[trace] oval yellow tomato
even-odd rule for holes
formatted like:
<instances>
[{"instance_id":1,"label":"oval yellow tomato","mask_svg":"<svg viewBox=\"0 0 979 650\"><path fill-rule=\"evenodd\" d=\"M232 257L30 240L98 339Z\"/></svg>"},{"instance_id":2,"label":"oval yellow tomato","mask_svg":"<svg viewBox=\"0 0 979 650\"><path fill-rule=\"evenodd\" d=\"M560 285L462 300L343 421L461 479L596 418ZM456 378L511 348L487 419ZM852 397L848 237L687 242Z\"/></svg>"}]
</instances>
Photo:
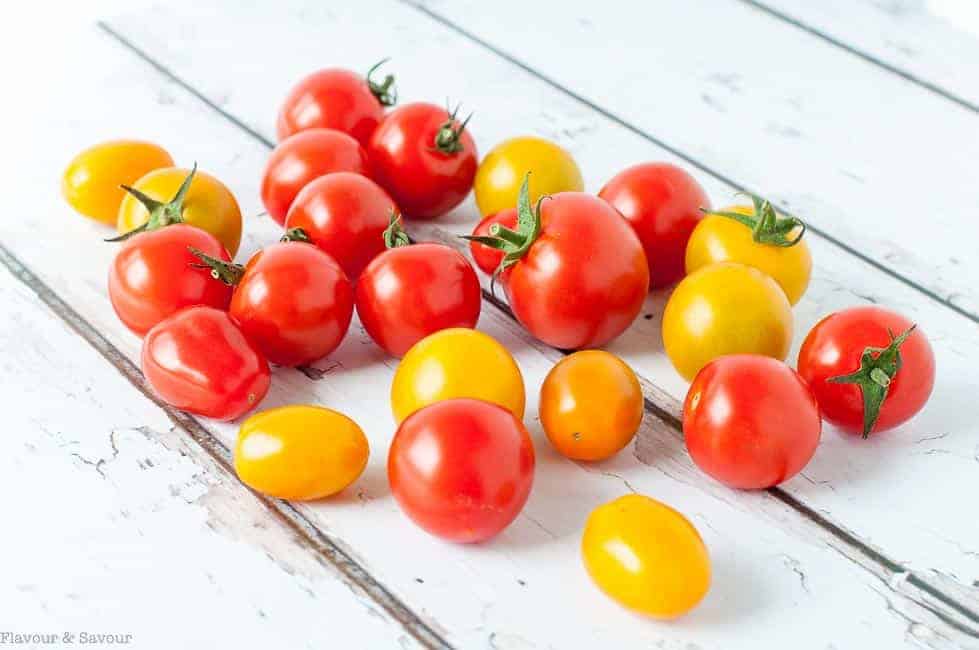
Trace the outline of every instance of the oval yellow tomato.
<instances>
[{"instance_id":1,"label":"oval yellow tomato","mask_svg":"<svg viewBox=\"0 0 979 650\"><path fill-rule=\"evenodd\" d=\"M756 268L772 277L782 288L791 304L796 304L804 293L809 283L812 267L812 259L809 247L804 239L791 246L775 246L754 241L749 227L731 218L713 214L704 217L694 229L686 248L685 265L688 274L715 263L727 261L743 263ZM751 215L755 212L751 206L734 206L720 211Z\"/></svg>"},{"instance_id":2,"label":"oval yellow tomato","mask_svg":"<svg viewBox=\"0 0 979 650\"><path fill-rule=\"evenodd\" d=\"M576 460L598 461L616 454L632 440L638 430L643 414L643 397L639 381L630 367L615 355L601 350L586 350L573 353L556 364L547 375L541 389L539 409L542 426L551 443L561 454Z\"/></svg>"},{"instance_id":3,"label":"oval yellow tomato","mask_svg":"<svg viewBox=\"0 0 979 650\"><path fill-rule=\"evenodd\" d=\"M66 168L62 180L62 193L67 202L77 211L85 216L111 225L116 223L119 207L126 194L119 185L131 185L144 175L156 169L170 167L175 163L167 151L153 143L135 140L115 140L101 143L88 148L76 155Z\"/></svg>"},{"instance_id":4,"label":"oval yellow tomato","mask_svg":"<svg viewBox=\"0 0 979 650\"><path fill-rule=\"evenodd\" d=\"M240 244L242 229L242 219L239 205L230 190L218 179L197 169L184 199L181 214L182 221L211 233L219 239L233 258ZM158 202L167 203L172 200L191 170L173 167L169 167L150 172L137 180L132 187ZM149 210L134 196L128 193L120 205L117 217L117 229L120 234L128 232L146 223L150 218Z\"/></svg>"},{"instance_id":5,"label":"oval yellow tomato","mask_svg":"<svg viewBox=\"0 0 979 650\"><path fill-rule=\"evenodd\" d=\"M566 191L583 191L584 185L580 170L571 155L559 145L539 137L524 136L510 139L499 144L488 153L479 165L474 183L475 198L481 214L485 216L516 206L520 187L527 173L531 173L529 184L531 204L535 204L541 196Z\"/></svg>"},{"instance_id":6,"label":"oval yellow tomato","mask_svg":"<svg viewBox=\"0 0 979 650\"><path fill-rule=\"evenodd\" d=\"M791 343L793 318L790 305L784 292L771 277L750 266L731 262L724 262L702 268L688 276L675 288L664 310L662 330L665 351L678 372L689 382L702 367L719 356L737 353L761 354L781 360L786 358Z\"/></svg>"},{"instance_id":7,"label":"oval yellow tomato","mask_svg":"<svg viewBox=\"0 0 979 650\"><path fill-rule=\"evenodd\" d=\"M708 551L695 527L681 513L662 503L646 496L629 494L596 508L587 519L582 539L581 552L588 573L603 592L629 609L660 619L672 619L686 613L702 600L710 587L711 571Z\"/></svg>"},{"instance_id":8,"label":"oval yellow tomato","mask_svg":"<svg viewBox=\"0 0 979 650\"><path fill-rule=\"evenodd\" d=\"M347 416L329 409L307 405L291 405L267 410L249 417L241 426L234 453L234 465L239 478L247 485L260 492L282 499L301 500L319 499L340 492L358 478L366 466L369 453L368 442L361 428Z\"/></svg>"},{"instance_id":9,"label":"oval yellow tomato","mask_svg":"<svg viewBox=\"0 0 979 650\"><path fill-rule=\"evenodd\" d=\"M522 375L513 357L501 344L487 334L472 329L450 328L432 334L415 344L402 359L396 371L391 388L391 400L394 417L399 424L407 417L420 408L445 399L465 397L478 399L500 405L522 420L525 406L525 391Z\"/></svg>"}]
</instances>

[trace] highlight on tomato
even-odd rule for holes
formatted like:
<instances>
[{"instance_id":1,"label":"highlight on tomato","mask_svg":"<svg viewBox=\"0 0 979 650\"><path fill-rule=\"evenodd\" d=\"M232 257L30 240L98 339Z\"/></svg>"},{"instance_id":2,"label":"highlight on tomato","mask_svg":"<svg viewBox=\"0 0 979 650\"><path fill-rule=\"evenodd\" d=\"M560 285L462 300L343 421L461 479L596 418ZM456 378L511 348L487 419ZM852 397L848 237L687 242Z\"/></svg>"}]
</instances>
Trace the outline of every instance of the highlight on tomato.
<instances>
[{"instance_id":1,"label":"highlight on tomato","mask_svg":"<svg viewBox=\"0 0 979 650\"><path fill-rule=\"evenodd\" d=\"M245 334L270 362L285 366L297 366L311 363L333 352L342 341L349 327L353 311L353 289L338 263L328 254L308 242L302 230L291 230L282 240L259 251L243 266L214 258L197 249L191 250L202 265L210 269L214 280L234 288L228 313Z\"/></svg>"},{"instance_id":2,"label":"highlight on tomato","mask_svg":"<svg viewBox=\"0 0 979 650\"><path fill-rule=\"evenodd\" d=\"M521 187L516 231L497 223L491 226L489 236L466 239L503 251L504 255L497 273L500 277L515 317L534 337L561 350L603 346L628 328L642 308L649 287L649 273L641 243L632 229L609 204L594 196L580 192L565 192L541 198L534 206L530 201L528 174Z\"/></svg>"},{"instance_id":3,"label":"highlight on tomato","mask_svg":"<svg viewBox=\"0 0 979 650\"><path fill-rule=\"evenodd\" d=\"M234 420L256 407L264 399L270 384L270 369L265 358L231 319L227 312L207 306L194 306L177 312L155 325L144 338L141 355L142 372L153 391L167 404L190 413L225 421Z\"/></svg>"},{"instance_id":4,"label":"highlight on tomato","mask_svg":"<svg viewBox=\"0 0 979 650\"><path fill-rule=\"evenodd\" d=\"M899 426L917 414L926 404L933 389L935 377L935 358L930 344L921 329L905 317L895 312L875 306L862 306L845 309L823 318L808 334L800 350L797 364L800 373L812 388L824 419L850 433L861 433L865 439L873 432L882 432Z\"/></svg>"},{"instance_id":5,"label":"highlight on tomato","mask_svg":"<svg viewBox=\"0 0 979 650\"><path fill-rule=\"evenodd\" d=\"M373 79L374 74L388 59L384 59L372 67L365 76L345 69L332 68L319 70L305 77L291 89L283 103L277 119L277 134L280 141L299 131L316 128L325 128L339 130L352 136L365 147L372 133L383 118L385 107L393 106L398 98L393 76L388 74L380 81Z\"/></svg>"},{"instance_id":6,"label":"highlight on tomato","mask_svg":"<svg viewBox=\"0 0 979 650\"><path fill-rule=\"evenodd\" d=\"M807 243L803 237L806 230L805 223L796 217L778 213L769 201L750 194L753 206L737 206L717 211L706 210L706 215L693 231L686 249L685 262L687 274L719 262L732 261L752 266L772 277L782 288L791 304L796 304L801 298L809 284L812 266L812 257Z\"/></svg>"},{"instance_id":7,"label":"highlight on tomato","mask_svg":"<svg viewBox=\"0 0 979 650\"><path fill-rule=\"evenodd\" d=\"M369 336L391 356L401 357L416 343L432 333L449 328L473 328L477 324L481 306L481 287L472 266L460 253L443 244L429 243L412 244L400 225L400 216L392 213L390 225L383 235L387 250L373 259L361 275L356 286L356 309L361 322Z\"/></svg>"},{"instance_id":8,"label":"highlight on tomato","mask_svg":"<svg viewBox=\"0 0 979 650\"><path fill-rule=\"evenodd\" d=\"M401 106L388 113L373 133L367 146L372 176L392 197L408 219L431 219L445 214L462 202L472 189L477 167L478 156L475 143L467 128L471 115L463 120L457 119L458 107L452 112L435 105L421 102Z\"/></svg>"},{"instance_id":9,"label":"highlight on tomato","mask_svg":"<svg viewBox=\"0 0 979 650\"><path fill-rule=\"evenodd\" d=\"M683 430L686 446L695 463L711 477L729 486L744 489L762 489L772 487L792 478L804 468L815 453L821 434L820 412L815 398L806 381L794 370L781 361L760 355L736 354L717 358L699 371L688 391L683 408Z\"/></svg>"},{"instance_id":10,"label":"highlight on tomato","mask_svg":"<svg viewBox=\"0 0 979 650\"><path fill-rule=\"evenodd\" d=\"M489 237L491 227L497 223L510 229L515 229L517 225L517 208L510 208L493 214L482 219L473 230L469 243L470 252L477 267L488 275L492 275L499 267L503 259L504 253L500 250L479 242L482 237Z\"/></svg>"},{"instance_id":11,"label":"highlight on tomato","mask_svg":"<svg viewBox=\"0 0 979 650\"><path fill-rule=\"evenodd\" d=\"M166 150L153 143L136 140L111 140L94 145L77 154L66 167L62 177L62 193L65 199L76 211L85 216L110 225L116 225L120 205L126 193L121 186L134 184L140 178L153 170L174 166L174 161Z\"/></svg>"},{"instance_id":12,"label":"highlight on tomato","mask_svg":"<svg viewBox=\"0 0 979 650\"><path fill-rule=\"evenodd\" d=\"M339 493L354 482L362 473L367 464L369 453L368 441L363 431L352 419L334 410L312 405L288 405L256 413L244 421L240 428L233 455L236 473L245 484L260 492L277 498L304 501L320 499Z\"/></svg>"},{"instance_id":13,"label":"highlight on tomato","mask_svg":"<svg viewBox=\"0 0 979 650\"><path fill-rule=\"evenodd\" d=\"M665 287L677 282L685 275L684 258L691 234L702 218L702 210L709 210L711 206L709 199L702 187L690 174L673 164L662 162L650 162L632 166L615 175L597 195L614 207L632 226L643 246L649 269L650 287L654 289Z\"/></svg>"},{"instance_id":14,"label":"highlight on tomato","mask_svg":"<svg viewBox=\"0 0 979 650\"><path fill-rule=\"evenodd\" d=\"M261 189L261 199L269 215L280 224L284 224L288 210L299 193L310 181L329 173L344 171L365 175L369 174L367 154L362 146L350 135L333 129L313 128L294 134L281 141L272 151L263 173Z\"/></svg>"},{"instance_id":15,"label":"highlight on tomato","mask_svg":"<svg viewBox=\"0 0 979 650\"><path fill-rule=\"evenodd\" d=\"M555 143L536 136L522 136L505 140L494 147L479 164L474 183L475 198L481 214L485 216L516 207L523 182L528 173L533 174L529 189L529 201L533 206L543 196L565 192L580 192L584 190L584 182L577 164L567 151Z\"/></svg>"},{"instance_id":16,"label":"highlight on tomato","mask_svg":"<svg viewBox=\"0 0 979 650\"><path fill-rule=\"evenodd\" d=\"M692 609L707 595L711 580L711 565L708 551L698 531L684 515L667 505L649 497L630 493L596 508L587 519L581 541L581 554L588 574L605 594L628 609L658 619L676 619Z\"/></svg>"},{"instance_id":17,"label":"highlight on tomato","mask_svg":"<svg viewBox=\"0 0 979 650\"><path fill-rule=\"evenodd\" d=\"M388 461L388 477L392 492L402 510L418 525L431 534L454 542L471 543L484 541L498 534L516 518L527 500L533 481L535 458L533 444L525 427L510 411L498 405L476 399L458 398L434 403L415 412L401 423L390 446Z\"/></svg>"}]
</instances>

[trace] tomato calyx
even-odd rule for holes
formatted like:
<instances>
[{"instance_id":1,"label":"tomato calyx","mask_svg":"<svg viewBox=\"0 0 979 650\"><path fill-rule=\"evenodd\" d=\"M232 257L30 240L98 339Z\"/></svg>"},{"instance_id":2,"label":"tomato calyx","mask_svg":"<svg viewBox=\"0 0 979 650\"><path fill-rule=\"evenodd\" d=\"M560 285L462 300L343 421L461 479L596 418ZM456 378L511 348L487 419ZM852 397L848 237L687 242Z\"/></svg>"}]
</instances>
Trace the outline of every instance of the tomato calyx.
<instances>
[{"instance_id":1,"label":"tomato calyx","mask_svg":"<svg viewBox=\"0 0 979 650\"><path fill-rule=\"evenodd\" d=\"M473 114L471 112L460 124L457 120L457 114L461 104L450 113L446 111L449 115L448 119L441 125L435 135L433 151L438 151L447 155L451 155L459 153L463 151L464 147L461 142L461 138L464 131Z\"/></svg>"},{"instance_id":2,"label":"tomato calyx","mask_svg":"<svg viewBox=\"0 0 979 650\"><path fill-rule=\"evenodd\" d=\"M366 81L371 92L383 106L388 107L395 105L398 97L395 82L395 77L391 74L387 74L384 78L382 82L378 83L372 79L373 73L381 66L390 60L389 58L384 58L369 69L366 75Z\"/></svg>"},{"instance_id":3,"label":"tomato calyx","mask_svg":"<svg viewBox=\"0 0 979 650\"><path fill-rule=\"evenodd\" d=\"M304 229L300 227L294 227L286 230L282 237L280 238L279 242L299 242L310 243L311 241L308 235Z\"/></svg>"},{"instance_id":4,"label":"tomato calyx","mask_svg":"<svg viewBox=\"0 0 979 650\"><path fill-rule=\"evenodd\" d=\"M915 323L897 337L889 330L887 330L892 342L885 348L867 346L862 354L859 369L849 374L829 378L827 382L841 384L855 384L860 388L864 405L862 438L866 439L877 421L882 406L887 396L890 385L902 365L900 347L917 327Z\"/></svg>"},{"instance_id":5,"label":"tomato calyx","mask_svg":"<svg viewBox=\"0 0 979 650\"><path fill-rule=\"evenodd\" d=\"M210 269L210 273L213 278L229 286L236 286L240 281L245 271L245 267L242 265L224 261L206 254L201 250L190 245L188 249L194 256L201 260L201 264L190 264L195 268Z\"/></svg>"},{"instance_id":6,"label":"tomato calyx","mask_svg":"<svg viewBox=\"0 0 979 650\"><path fill-rule=\"evenodd\" d=\"M393 207L390 212L388 227L383 232L383 236L386 247L389 249L408 246L412 243L408 235L401 226L401 216Z\"/></svg>"},{"instance_id":7,"label":"tomato calyx","mask_svg":"<svg viewBox=\"0 0 979 650\"><path fill-rule=\"evenodd\" d=\"M119 185L122 189L136 198L149 212L149 219L141 225L123 234L104 240L108 242L117 242L124 241L137 234L154 230L174 224L183 223L183 203L196 171L197 166L195 162L191 170L182 182L173 198L165 203L157 200L134 188L127 185Z\"/></svg>"},{"instance_id":8,"label":"tomato calyx","mask_svg":"<svg viewBox=\"0 0 979 650\"><path fill-rule=\"evenodd\" d=\"M787 214L780 216L770 201L756 195L748 193L742 193L751 198L754 206L754 214L748 215L731 211L713 211L700 208L704 214L721 216L735 220L751 229L753 240L757 243L778 247L790 247L799 243L806 231L806 224L798 218Z\"/></svg>"}]
</instances>

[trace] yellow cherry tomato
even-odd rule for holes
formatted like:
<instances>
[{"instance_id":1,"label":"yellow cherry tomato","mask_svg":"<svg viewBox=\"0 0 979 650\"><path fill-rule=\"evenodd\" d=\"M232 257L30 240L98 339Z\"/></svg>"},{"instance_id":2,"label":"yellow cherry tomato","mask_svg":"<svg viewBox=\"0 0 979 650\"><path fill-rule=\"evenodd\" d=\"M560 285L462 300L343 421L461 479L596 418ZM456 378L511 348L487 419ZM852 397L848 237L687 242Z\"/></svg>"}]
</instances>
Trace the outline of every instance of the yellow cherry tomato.
<instances>
[{"instance_id":1,"label":"yellow cherry tomato","mask_svg":"<svg viewBox=\"0 0 979 650\"><path fill-rule=\"evenodd\" d=\"M220 181L207 173L197 170L184 200L181 214L183 222L195 226L213 234L225 247L233 258L240 244L242 229L242 219L239 205L230 190ZM174 167L170 167L150 172L137 180L132 187L155 200L164 203L170 202L191 170ZM120 205L117 220L117 230L121 234L131 231L149 220L149 210L134 196L128 193Z\"/></svg>"},{"instance_id":2,"label":"yellow cherry tomato","mask_svg":"<svg viewBox=\"0 0 979 650\"><path fill-rule=\"evenodd\" d=\"M698 532L688 519L671 507L646 496L629 494L594 509L585 525L581 549L585 566L592 579L607 595L627 608L658 619L673 619L685 614L702 600L710 587L711 571L708 551Z\"/></svg>"},{"instance_id":3,"label":"yellow cherry tomato","mask_svg":"<svg viewBox=\"0 0 979 650\"><path fill-rule=\"evenodd\" d=\"M522 421L525 405L525 391L522 375L513 357L501 344L487 334L468 328L450 328L432 334L415 344L402 359L396 371L391 388L391 402L395 420L399 423L420 408L445 399L465 397L478 399L501 405Z\"/></svg>"},{"instance_id":4,"label":"yellow cherry tomato","mask_svg":"<svg viewBox=\"0 0 979 650\"><path fill-rule=\"evenodd\" d=\"M347 416L329 409L310 405L291 405L267 410L249 417L241 426L234 453L234 465L239 478L247 485L258 491L278 498L294 500L315 500L338 493L356 480L365 468L369 453L368 442L361 428Z\"/></svg>"},{"instance_id":5,"label":"yellow cherry tomato","mask_svg":"<svg viewBox=\"0 0 979 650\"><path fill-rule=\"evenodd\" d=\"M144 175L156 169L170 167L175 163L167 151L155 144L136 140L115 140L101 143L88 148L76 155L66 168L62 180L62 193L67 202L77 211L85 216L111 225L116 223L119 207L125 195L120 185L131 185Z\"/></svg>"},{"instance_id":6,"label":"yellow cherry tomato","mask_svg":"<svg viewBox=\"0 0 979 650\"><path fill-rule=\"evenodd\" d=\"M675 288L664 310L662 330L665 351L678 372L689 382L702 367L719 356L737 353L754 353L784 360L788 353L792 335L793 318L790 305L784 292L771 277L750 266L731 262L724 262L702 268L688 276Z\"/></svg>"},{"instance_id":7,"label":"yellow cherry tomato","mask_svg":"<svg viewBox=\"0 0 979 650\"><path fill-rule=\"evenodd\" d=\"M584 185L580 170L571 155L559 145L539 137L525 136L509 139L499 144L488 153L479 165L474 182L475 199L482 215L487 216L508 208L516 208L519 191L527 172L531 172L529 184L531 204L535 204L541 196L566 191L583 191Z\"/></svg>"},{"instance_id":8,"label":"yellow cherry tomato","mask_svg":"<svg viewBox=\"0 0 979 650\"><path fill-rule=\"evenodd\" d=\"M607 458L619 452L633 439L640 425L643 413L643 397L639 381L630 367L613 354L598 350L586 350L573 353L556 364L547 375L541 389L539 409L542 426L551 443L561 454L576 460L595 461Z\"/></svg>"},{"instance_id":9,"label":"yellow cherry tomato","mask_svg":"<svg viewBox=\"0 0 979 650\"><path fill-rule=\"evenodd\" d=\"M687 244L685 260L687 274L715 263L729 261L750 265L771 276L781 287L792 305L796 304L804 293L809 283L812 266L812 259L809 247L804 239L791 246L783 247L755 242L749 227L733 219L718 215L707 215L696 226ZM754 215L754 208L746 206L734 206L718 211Z\"/></svg>"}]
</instances>

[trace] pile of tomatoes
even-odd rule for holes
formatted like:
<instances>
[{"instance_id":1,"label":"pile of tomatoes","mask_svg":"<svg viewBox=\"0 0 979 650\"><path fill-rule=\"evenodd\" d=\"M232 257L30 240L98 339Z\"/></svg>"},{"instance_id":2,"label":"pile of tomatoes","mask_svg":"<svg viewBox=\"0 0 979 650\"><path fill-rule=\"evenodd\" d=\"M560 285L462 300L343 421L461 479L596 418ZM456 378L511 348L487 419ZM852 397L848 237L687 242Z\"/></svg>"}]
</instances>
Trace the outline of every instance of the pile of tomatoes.
<instances>
[{"instance_id":1,"label":"pile of tomatoes","mask_svg":"<svg viewBox=\"0 0 979 650\"><path fill-rule=\"evenodd\" d=\"M730 486L748 489L770 488L798 474L816 452L823 419L864 435L898 426L922 408L933 388L935 359L923 332L899 314L877 307L858 307L829 315L808 332L795 369L785 364L793 334L792 307L805 293L813 265L803 222L753 195L749 204L715 210L695 178L669 163L645 163L624 170L591 196L571 155L556 144L532 136L507 139L480 160L465 117L430 103L397 106L393 77L375 78L378 65L365 77L346 70L322 69L297 83L281 107L277 127L279 140L262 175L261 197L269 216L283 226L283 236L241 265L233 262L242 234L242 214L229 188L203 170L178 168L166 150L147 142L114 140L78 154L64 174L63 193L80 213L117 226L119 247L108 271L108 296L121 322L143 341L141 365L148 384L167 404L202 416L234 421L259 406L271 385L270 365L304 366L333 353L347 334L355 309L366 332L388 355L401 358L390 389L396 429L387 456L391 491L408 517L431 534L458 542L487 541L515 520L530 495L535 469L535 448L523 423L526 398L522 371L507 348L475 328L483 299L481 285L470 260L448 244L413 242L403 228L404 221L438 219L473 193L483 218L466 238L477 268L502 287L514 316L537 340L570 353L552 368L540 388L539 413L542 429L557 452L580 462L599 462L623 450L638 432L644 413L643 391L631 367L601 348L631 327L651 290L675 285L663 314L663 346L676 371L692 382L683 407L683 429L690 456L708 475ZM581 551L587 571L607 594L633 609L661 619L682 615L703 598L711 581L709 555L698 533L683 515L653 498L631 494L595 509L584 526ZM259 412L243 421L233 456L242 482L276 498L307 500L329 497L353 483L367 465L368 441L358 424L341 413L314 405L292 405Z\"/></svg>"}]
</instances>

